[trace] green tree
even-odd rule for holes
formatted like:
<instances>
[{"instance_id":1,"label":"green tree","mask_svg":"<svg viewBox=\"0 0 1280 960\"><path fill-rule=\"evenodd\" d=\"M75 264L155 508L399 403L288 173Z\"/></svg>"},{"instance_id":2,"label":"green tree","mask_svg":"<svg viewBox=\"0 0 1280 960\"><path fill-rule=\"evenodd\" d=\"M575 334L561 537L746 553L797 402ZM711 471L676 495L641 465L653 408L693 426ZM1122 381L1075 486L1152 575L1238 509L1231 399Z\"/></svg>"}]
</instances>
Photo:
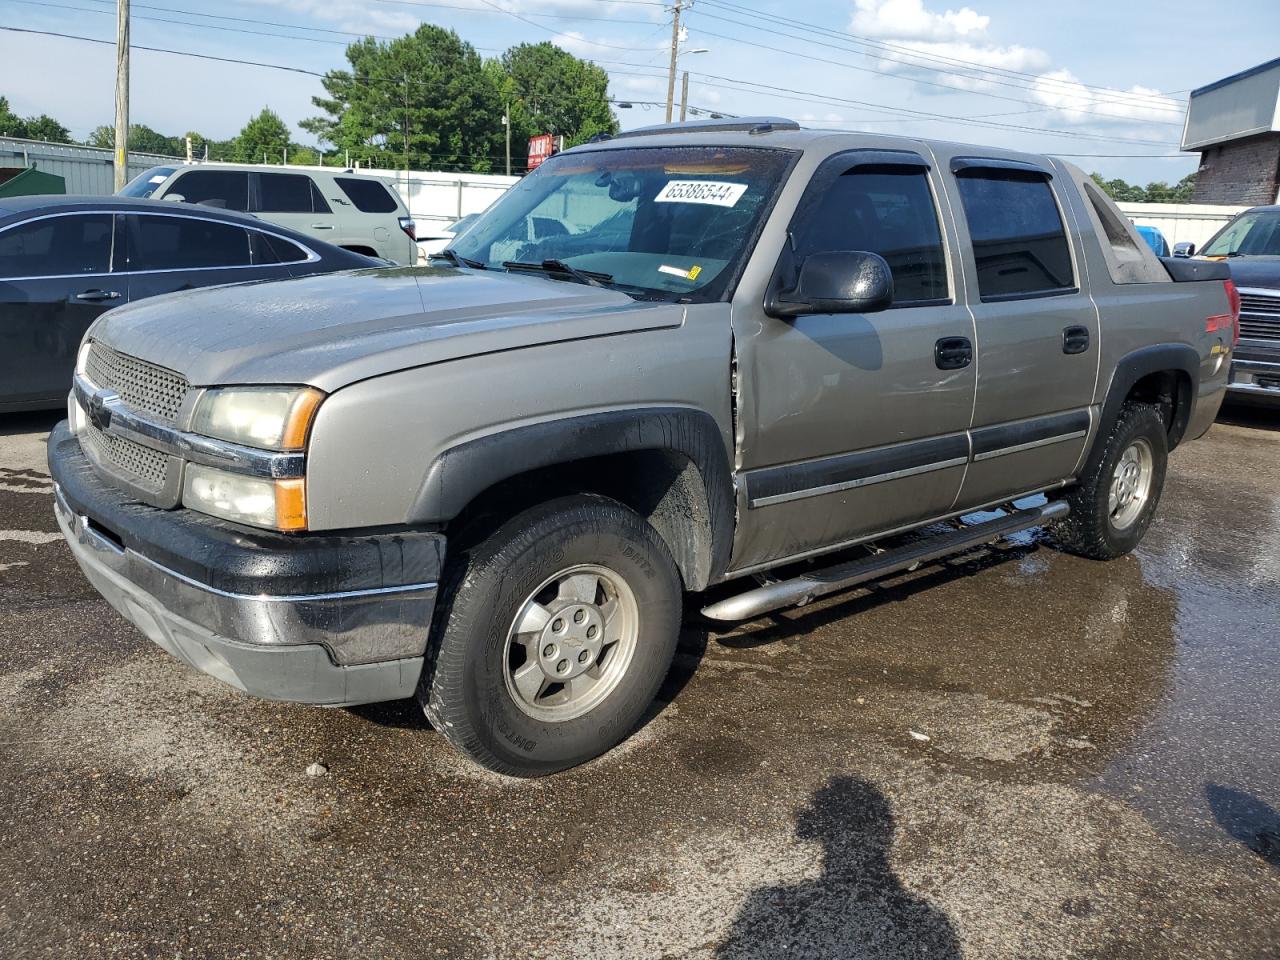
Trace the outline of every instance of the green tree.
<instances>
[{"instance_id":1,"label":"green tree","mask_svg":"<svg viewBox=\"0 0 1280 960\"><path fill-rule=\"evenodd\" d=\"M143 124L131 124L129 128L129 138L128 147L131 152L155 154L166 156L185 156L185 144L179 138L167 136ZM94 128L86 142L90 146L109 148L114 148L114 126L101 125Z\"/></svg>"},{"instance_id":2,"label":"green tree","mask_svg":"<svg viewBox=\"0 0 1280 960\"><path fill-rule=\"evenodd\" d=\"M38 116L23 118L13 112L6 97L0 96L0 135L28 139L62 143L71 143L69 130L56 120L44 114Z\"/></svg>"},{"instance_id":3,"label":"green tree","mask_svg":"<svg viewBox=\"0 0 1280 960\"><path fill-rule=\"evenodd\" d=\"M524 43L508 49L501 57L501 68L507 82L500 88L506 102L511 103L513 153L517 142L523 148L529 136L544 133L564 135L566 147L575 146L601 133L612 134L617 132L618 124L608 102L608 74L600 67L582 60L548 41L535 44Z\"/></svg>"},{"instance_id":4,"label":"green tree","mask_svg":"<svg viewBox=\"0 0 1280 960\"><path fill-rule=\"evenodd\" d=\"M280 162L290 144L289 128L279 116L268 108L264 108L260 113L249 121L235 138L234 159L239 162L263 162L264 155L272 162Z\"/></svg>"},{"instance_id":5,"label":"green tree","mask_svg":"<svg viewBox=\"0 0 1280 960\"><path fill-rule=\"evenodd\" d=\"M503 135L501 101L477 51L452 31L424 23L414 33L384 43L369 37L347 46L346 57L351 69L330 71L322 81L328 96L312 98L324 115L305 120L301 127L341 153L349 150L352 160L372 162L381 167L409 165L487 171L496 168Z\"/></svg>"},{"instance_id":6,"label":"green tree","mask_svg":"<svg viewBox=\"0 0 1280 960\"><path fill-rule=\"evenodd\" d=\"M1122 202L1182 203L1190 202L1194 193L1197 172L1192 172L1172 186L1160 181L1148 183L1145 187L1127 182L1121 179L1106 180L1097 173L1091 174L1092 179L1114 200Z\"/></svg>"}]
</instances>

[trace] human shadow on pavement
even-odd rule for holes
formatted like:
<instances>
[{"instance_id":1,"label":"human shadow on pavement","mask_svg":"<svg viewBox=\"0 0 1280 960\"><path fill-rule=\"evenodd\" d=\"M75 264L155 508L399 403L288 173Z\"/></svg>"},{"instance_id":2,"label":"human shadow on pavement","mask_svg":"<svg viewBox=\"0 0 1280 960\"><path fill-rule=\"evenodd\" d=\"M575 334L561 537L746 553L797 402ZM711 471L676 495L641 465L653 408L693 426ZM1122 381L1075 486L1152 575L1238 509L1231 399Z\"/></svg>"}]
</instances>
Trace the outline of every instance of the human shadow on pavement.
<instances>
[{"instance_id":1,"label":"human shadow on pavement","mask_svg":"<svg viewBox=\"0 0 1280 960\"><path fill-rule=\"evenodd\" d=\"M1266 803L1242 791L1214 784L1207 784L1205 790L1206 798L1216 820L1226 833L1272 866L1280 869L1280 813Z\"/></svg>"},{"instance_id":2,"label":"human shadow on pavement","mask_svg":"<svg viewBox=\"0 0 1280 960\"><path fill-rule=\"evenodd\" d=\"M764 960L787 956L837 960L886 960L890 958L925 957L935 960L958 960L962 955L955 927L943 911L904 888L888 860L894 832L894 819L887 799L874 785L858 777L844 776L834 778L814 794L811 803L797 815L796 836L802 840L822 843L822 874L815 880L756 890L741 907L729 933L715 955L722 960Z\"/></svg>"}]
</instances>

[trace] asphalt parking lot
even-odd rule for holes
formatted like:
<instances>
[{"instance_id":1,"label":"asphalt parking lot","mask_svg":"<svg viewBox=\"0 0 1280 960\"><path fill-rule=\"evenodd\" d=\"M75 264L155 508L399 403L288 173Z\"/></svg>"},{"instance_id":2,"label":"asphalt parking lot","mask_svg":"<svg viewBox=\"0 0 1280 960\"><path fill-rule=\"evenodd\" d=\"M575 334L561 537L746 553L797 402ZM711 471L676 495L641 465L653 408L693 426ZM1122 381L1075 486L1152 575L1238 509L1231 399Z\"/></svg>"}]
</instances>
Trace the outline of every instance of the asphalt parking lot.
<instances>
[{"instance_id":1,"label":"asphalt parking lot","mask_svg":"<svg viewBox=\"0 0 1280 960\"><path fill-rule=\"evenodd\" d=\"M55 416L8 417L0 426L0 955L9 957L946 958L1280 957L1280 417L1241 411L1174 455L1161 510L1139 554L1108 565L1079 560L1032 539L729 631L687 624L676 665L650 721L608 757L541 782L506 780L463 763L408 702L338 712L250 700L170 659L115 614L85 583L56 533L42 442Z\"/></svg>"}]
</instances>

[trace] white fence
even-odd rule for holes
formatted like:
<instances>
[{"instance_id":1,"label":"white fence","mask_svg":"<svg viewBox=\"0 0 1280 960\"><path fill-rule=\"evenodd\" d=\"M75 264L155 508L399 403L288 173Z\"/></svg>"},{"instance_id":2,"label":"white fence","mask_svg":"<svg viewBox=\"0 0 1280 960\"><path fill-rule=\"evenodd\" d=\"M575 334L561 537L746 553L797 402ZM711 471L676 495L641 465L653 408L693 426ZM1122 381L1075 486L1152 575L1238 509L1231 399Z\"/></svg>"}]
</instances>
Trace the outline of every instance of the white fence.
<instances>
[{"instance_id":1,"label":"white fence","mask_svg":"<svg viewBox=\"0 0 1280 960\"><path fill-rule=\"evenodd\" d=\"M1171 247L1178 242L1193 242L1198 249L1235 215L1248 207L1198 204L1142 203L1120 202L1118 206L1135 224L1159 228Z\"/></svg>"}]
</instances>

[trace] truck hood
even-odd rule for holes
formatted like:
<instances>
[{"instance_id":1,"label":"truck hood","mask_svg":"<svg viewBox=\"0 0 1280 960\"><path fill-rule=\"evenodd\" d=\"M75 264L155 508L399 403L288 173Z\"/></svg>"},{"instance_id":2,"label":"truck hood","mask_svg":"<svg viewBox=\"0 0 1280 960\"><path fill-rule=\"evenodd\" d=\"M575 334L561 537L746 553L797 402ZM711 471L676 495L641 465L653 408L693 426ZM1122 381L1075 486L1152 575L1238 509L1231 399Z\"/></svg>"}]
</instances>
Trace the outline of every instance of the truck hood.
<instances>
[{"instance_id":1,"label":"truck hood","mask_svg":"<svg viewBox=\"0 0 1280 960\"><path fill-rule=\"evenodd\" d=\"M590 337L680 326L685 308L671 303L637 302L621 292L538 276L443 268L423 267L370 269L285 280L200 289L141 301L106 312L91 327L87 335L122 352L180 372L195 386L256 383L309 384L329 392L356 381L394 371L482 353Z\"/></svg>"},{"instance_id":2,"label":"truck hood","mask_svg":"<svg viewBox=\"0 0 1280 960\"><path fill-rule=\"evenodd\" d=\"M1260 256L1256 257L1234 257L1226 260L1233 280L1238 287L1271 288L1280 290L1280 257Z\"/></svg>"}]
</instances>

